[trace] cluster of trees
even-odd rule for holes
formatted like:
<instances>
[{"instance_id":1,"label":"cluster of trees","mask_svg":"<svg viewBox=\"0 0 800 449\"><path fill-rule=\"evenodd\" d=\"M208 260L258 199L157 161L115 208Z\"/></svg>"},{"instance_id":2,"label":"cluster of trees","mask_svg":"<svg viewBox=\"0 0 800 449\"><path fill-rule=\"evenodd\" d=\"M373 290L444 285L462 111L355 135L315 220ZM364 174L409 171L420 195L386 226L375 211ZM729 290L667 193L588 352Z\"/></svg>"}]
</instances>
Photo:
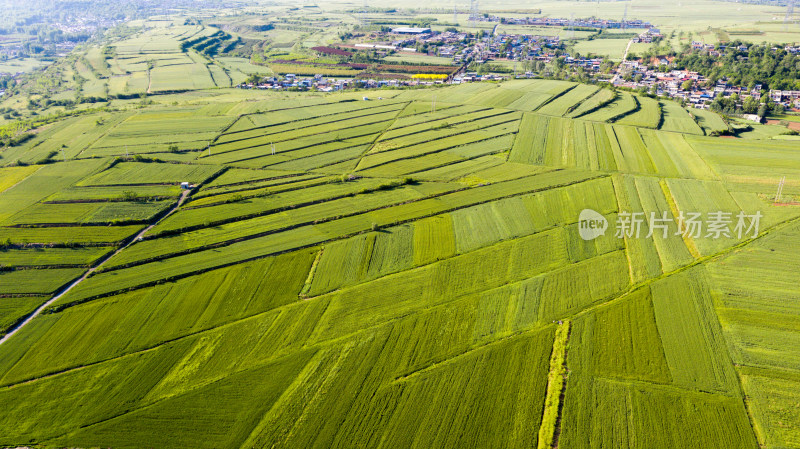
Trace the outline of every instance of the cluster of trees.
<instances>
[{"instance_id":1,"label":"cluster of trees","mask_svg":"<svg viewBox=\"0 0 800 449\"><path fill-rule=\"evenodd\" d=\"M747 86L750 90L757 84L762 84L763 89L792 90L800 90L800 57L796 54L789 52L782 48L773 49L769 44L754 45L744 44L738 40L728 44L725 48L717 47L722 56L710 56L705 50L691 50L686 47L684 52L676 57L673 61L678 69L686 69L699 72L708 78L710 83L715 83L722 78L727 78L732 85ZM748 45L748 49L744 51L737 49L741 45Z\"/></svg>"},{"instance_id":2,"label":"cluster of trees","mask_svg":"<svg viewBox=\"0 0 800 449\"><path fill-rule=\"evenodd\" d=\"M769 113L776 114L782 114L785 108L781 105L773 102L767 98L766 102L762 103L754 98L749 96L742 101L738 95L734 94L725 99L720 93L710 105L712 110L728 115L741 114L756 114L762 118Z\"/></svg>"}]
</instances>

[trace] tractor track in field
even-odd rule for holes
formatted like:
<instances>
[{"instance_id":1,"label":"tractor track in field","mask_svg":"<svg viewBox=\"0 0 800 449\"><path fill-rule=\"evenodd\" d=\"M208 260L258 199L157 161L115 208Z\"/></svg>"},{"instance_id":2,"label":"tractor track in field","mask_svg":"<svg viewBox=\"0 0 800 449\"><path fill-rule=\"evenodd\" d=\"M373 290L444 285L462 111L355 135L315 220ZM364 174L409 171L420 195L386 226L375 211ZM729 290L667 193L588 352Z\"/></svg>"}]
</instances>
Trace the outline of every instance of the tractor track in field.
<instances>
[{"instance_id":1,"label":"tractor track in field","mask_svg":"<svg viewBox=\"0 0 800 449\"><path fill-rule=\"evenodd\" d=\"M29 323L45 309L68 293L71 290L90 276L107 261L122 251L141 239L144 234L173 213L182 205L191 192L191 190L186 190L181 195L179 199L171 209L137 234L125 244L115 251L100 260L98 264L90 268L81 276L68 285L46 302L38 307L24 320L12 329L0 339L0 346L12 337Z\"/></svg>"}]
</instances>

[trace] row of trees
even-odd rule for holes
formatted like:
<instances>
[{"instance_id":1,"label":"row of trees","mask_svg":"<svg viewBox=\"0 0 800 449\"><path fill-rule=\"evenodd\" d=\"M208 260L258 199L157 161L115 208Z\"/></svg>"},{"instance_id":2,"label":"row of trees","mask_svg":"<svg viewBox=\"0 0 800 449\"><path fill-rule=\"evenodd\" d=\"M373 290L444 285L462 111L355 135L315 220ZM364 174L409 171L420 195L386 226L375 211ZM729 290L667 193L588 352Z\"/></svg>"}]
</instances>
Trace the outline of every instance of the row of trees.
<instances>
[{"instance_id":1,"label":"row of trees","mask_svg":"<svg viewBox=\"0 0 800 449\"><path fill-rule=\"evenodd\" d=\"M678 69L686 69L698 72L707 77L710 83L716 83L718 79L727 78L732 85L747 86L750 90L757 84L762 84L763 89L790 90L800 90L800 58L797 54L789 52L782 48L773 49L771 45L766 44L756 45L749 45L748 50L738 50L739 45L747 45L738 40L729 44L724 49L717 47L722 56L710 56L705 50L691 50L687 47L684 52L676 57L673 62Z\"/></svg>"},{"instance_id":2,"label":"row of trees","mask_svg":"<svg viewBox=\"0 0 800 449\"><path fill-rule=\"evenodd\" d=\"M782 114L785 108L781 105L773 102L767 97L766 101L763 103L753 97L749 96L742 101L738 95L734 94L727 98L723 97L720 93L710 105L711 110L728 115L743 114L756 114L762 118L769 113L776 114Z\"/></svg>"}]
</instances>

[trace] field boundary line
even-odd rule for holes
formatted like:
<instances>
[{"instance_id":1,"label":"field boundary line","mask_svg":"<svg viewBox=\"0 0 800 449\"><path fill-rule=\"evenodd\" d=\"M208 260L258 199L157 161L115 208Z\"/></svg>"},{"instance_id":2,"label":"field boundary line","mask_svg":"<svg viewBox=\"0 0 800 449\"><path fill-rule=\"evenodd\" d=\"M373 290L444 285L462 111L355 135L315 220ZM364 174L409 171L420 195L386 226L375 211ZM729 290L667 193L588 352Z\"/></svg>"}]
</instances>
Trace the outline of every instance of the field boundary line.
<instances>
[{"instance_id":1,"label":"field boundary line","mask_svg":"<svg viewBox=\"0 0 800 449\"><path fill-rule=\"evenodd\" d=\"M511 149L499 150L470 157L464 158L461 160L443 164L427 167L423 169L405 173L404 175L411 175L425 172L430 170L434 170L457 164L466 162L485 157L494 156L506 152L510 153ZM453 179L458 179L472 175L476 172L470 172ZM509 135L515 135L518 133L511 133L498 137L503 137ZM540 173L546 173L554 170L546 170ZM541 167L550 168L545 166L539 166Z\"/></svg>"},{"instance_id":2,"label":"field boundary line","mask_svg":"<svg viewBox=\"0 0 800 449\"><path fill-rule=\"evenodd\" d=\"M250 371L260 369L267 365L279 363L282 359L296 355L291 353L289 354L284 354L279 357L264 360L253 365L242 369L235 369L231 371L225 376L211 380L188 389L175 395L162 397L142 405L123 410L115 415L103 418L97 421L90 423L81 425L79 429L72 429L60 434L49 438L43 441L52 441L66 436L72 433L101 424L140 411L145 410L166 401L180 398L193 393L198 390L223 381L230 377ZM307 351L309 349L304 348L300 348L297 352ZM120 358L111 359L101 363L117 360ZM150 351L158 349L158 346L147 350ZM92 365L88 365L80 368L87 368ZM132 355L138 353L131 353L124 356Z\"/></svg>"},{"instance_id":3,"label":"field boundary line","mask_svg":"<svg viewBox=\"0 0 800 449\"><path fill-rule=\"evenodd\" d=\"M569 92L576 88L580 84L575 82L575 84L550 97L549 99L544 102L540 104L534 109L531 111L522 111L525 112L535 112Z\"/></svg>"},{"instance_id":4,"label":"field boundary line","mask_svg":"<svg viewBox=\"0 0 800 449\"><path fill-rule=\"evenodd\" d=\"M206 186L205 188L208 190L213 190L225 187L233 187L241 185L245 185L259 182L276 180L295 177L300 176L307 175L307 173L301 172L294 173L288 173L284 175L256 179L245 181L239 181L227 184L222 184L214 186ZM262 170L260 169L248 169L255 172Z\"/></svg>"},{"instance_id":5,"label":"field boundary line","mask_svg":"<svg viewBox=\"0 0 800 449\"><path fill-rule=\"evenodd\" d=\"M190 205L194 202L204 199L210 199L230 194L234 194L242 192L262 192L249 195L242 195L242 201L248 199L295 191L327 184L332 181L331 175L321 174L313 174L318 176L316 176L305 179L289 181L277 184L257 187L244 188L222 192L218 192L193 198L187 204L182 210L200 209L207 207L211 207L238 201L222 200L215 202L204 203L199 205ZM302 186L294 185L306 181L310 183ZM265 192L262 191L270 188L275 187L276 189Z\"/></svg>"},{"instance_id":6,"label":"field boundary line","mask_svg":"<svg viewBox=\"0 0 800 449\"><path fill-rule=\"evenodd\" d=\"M337 138L331 135L330 139L312 143L287 150L281 151L277 151L276 154L286 154L316 146L332 143L352 140L381 133L373 131L355 135L344 138ZM225 155L242 151L257 149L266 147L269 144L263 144L255 145L231 150L218 152L211 156L201 156L194 160L198 161L221 155ZM232 160L221 163L230 165L246 161L263 158L271 155L268 153ZM294 138L281 141L277 143L285 142L289 142L316 136L322 136L330 132L322 132L311 135L302 136L298 138ZM380 121L364 125L360 125L357 127L370 127L384 122ZM212 159L211 164L215 163Z\"/></svg>"},{"instance_id":7,"label":"field boundary line","mask_svg":"<svg viewBox=\"0 0 800 449\"><path fill-rule=\"evenodd\" d=\"M370 142L365 150L356 158L358 160L354 166L352 171L357 171L359 166L366 155L370 153L371 150L385 133L395 124L403 111L409 107L412 103L410 100L404 107L399 110L387 127L386 127L376 134L375 138ZM418 114L412 114L413 116Z\"/></svg>"},{"instance_id":8,"label":"field boundary line","mask_svg":"<svg viewBox=\"0 0 800 449\"><path fill-rule=\"evenodd\" d=\"M615 101L616 101L619 96L618 92L612 91L612 96L608 100L602 101L595 106L582 113L572 116L570 111L568 116L564 117L576 120L604 108ZM606 122L598 121L581 119L581 120L598 123L604 123ZM602 88L595 93L598 94L606 88L600 87Z\"/></svg>"},{"instance_id":9,"label":"field boundary line","mask_svg":"<svg viewBox=\"0 0 800 449\"><path fill-rule=\"evenodd\" d=\"M507 110L502 113L487 116L461 122L456 125L466 128L466 125L474 124L479 126L473 129L463 129L454 130L448 134L435 134L434 138L429 139L414 143L411 143L376 152L370 154L376 154L387 153L401 149L425 144L436 141L471 133L482 131L489 128L505 124L522 119L522 115L519 111ZM504 120L492 124L486 125L475 123L484 120L498 119L511 114L513 115L520 114L519 118L508 120ZM437 129L429 129L423 131L402 136L397 136L397 138L406 137L410 135L421 134L437 131ZM394 138L381 142L390 142Z\"/></svg>"},{"instance_id":10,"label":"field boundary line","mask_svg":"<svg viewBox=\"0 0 800 449\"><path fill-rule=\"evenodd\" d=\"M524 337L529 334L542 331L553 324L542 324L527 329L519 330L492 340L473 346L469 346L459 353L445 354L443 358L437 361L432 362L427 365L398 376L391 380L390 385L411 381L430 372L457 362L462 358L477 352L486 350L491 347L513 340ZM359 330L350 334L330 340L326 340L315 342L319 345L334 342L343 338L369 330L388 325L407 316L451 304L453 302L464 300L469 295L465 295L447 302L428 308L421 309L387 321L379 323L368 328Z\"/></svg>"},{"instance_id":11,"label":"field boundary line","mask_svg":"<svg viewBox=\"0 0 800 449\"><path fill-rule=\"evenodd\" d=\"M218 138L214 142L215 145L222 145L232 143L241 142L254 139L261 138L283 133L301 130L310 128L317 126L329 125L348 120L353 120L365 117L371 117L377 114L374 113L342 118L338 117L332 117L332 120L326 122L310 124L309 125L294 127L295 128L270 133L260 134L258 136L246 137L238 139L223 141L225 142L218 143L219 137L226 135L232 135L232 133L225 134L224 132L220 134ZM296 121L279 124L270 125L260 128L253 128L256 129L264 129L283 125L287 124L296 123ZM387 114L396 111L392 109L378 113L381 114ZM303 137L320 134L321 133L313 133L300 136ZM378 123L382 120L377 120L379 121L366 123L364 124ZM392 103L391 106L403 104L401 103ZM398 109L401 111L406 108L402 107ZM295 138L282 140L294 140ZM281 140L276 140L276 142L281 142ZM333 116L338 114L329 114ZM304 120L298 120L301 122ZM252 130L244 130L248 131Z\"/></svg>"},{"instance_id":12,"label":"field boundary line","mask_svg":"<svg viewBox=\"0 0 800 449\"><path fill-rule=\"evenodd\" d=\"M311 105L273 109L268 111L254 112L248 112L239 114L237 120L234 120L234 123L242 118L254 115L260 115L269 112L275 112L300 109L321 106L337 105L349 103L359 103L354 99L345 99L340 101ZM222 134L229 135L255 130L294 123L297 119L292 121L285 121L267 125L254 126L254 127L236 131L226 132ZM386 106L411 102L411 100L403 100L401 101L380 103L363 108L360 108L352 112L361 111L366 111ZM334 115L341 114L341 112L334 112L308 117L299 121L309 120Z\"/></svg>"},{"instance_id":13,"label":"field boundary line","mask_svg":"<svg viewBox=\"0 0 800 449\"><path fill-rule=\"evenodd\" d=\"M263 210L250 214L238 216L211 222L207 225L203 224L188 226L182 228L164 231L154 235L144 236L143 240L151 240L170 237L185 233L207 228L249 220L285 211L291 209L296 209L325 203L345 198L354 197L360 194L366 194L378 191L380 186L369 189L362 189L362 191L347 193L331 197L326 197L319 199L276 208ZM415 200L410 200L400 203L395 203L368 210L373 211L385 207L391 207L409 202L418 201L434 197L467 189L466 185L465 187L423 198ZM311 223L321 223L330 220L315 220L300 224L278 228L282 230L288 230ZM321 183L309 186L306 188L317 187L330 183L328 182ZM347 215L340 215L340 217L346 217L363 213L364 212L354 212ZM191 208L185 208L188 210L201 209L207 206L196 206ZM279 193L303 189L301 188L274 192ZM225 203L215 203L208 206L209 207L216 206ZM256 198L257 196L243 198L245 199ZM275 232L273 231L266 231L269 233Z\"/></svg>"},{"instance_id":14,"label":"field boundary line","mask_svg":"<svg viewBox=\"0 0 800 449\"><path fill-rule=\"evenodd\" d=\"M641 110L641 104L639 100L636 95L630 94L634 102L634 108L630 110L622 112L616 115L611 117L605 121L606 123L613 124L619 120L635 113ZM636 127L639 128L648 128L646 127Z\"/></svg>"},{"instance_id":15,"label":"field boundary line","mask_svg":"<svg viewBox=\"0 0 800 449\"><path fill-rule=\"evenodd\" d=\"M368 170L385 165L403 160L414 159L456 148L467 145L474 144L504 136L517 133L519 131L511 131L488 137L477 136L476 140L473 140L442 148L429 151L424 151L416 154L400 157L375 164L368 167L360 168L356 167L356 171L363 170ZM434 141L443 140L454 136L448 136L441 139L434 139L429 141L389 150L376 153L369 153L363 157L382 154L390 154L398 150L402 150L411 147L424 145ZM503 126L514 122L518 122L520 119L515 119L493 125L491 127ZM476 133L485 131L485 129L480 129L467 132L469 133ZM360 160L359 165L362 164Z\"/></svg>"},{"instance_id":16,"label":"field boundary line","mask_svg":"<svg viewBox=\"0 0 800 449\"><path fill-rule=\"evenodd\" d=\"M384 133L397 130L404 130L408 131L406 128L440 122L453 118L458 120L452 123L447 123L448 127L465 124L481 120L504 115L510 113L516 112L517 111L489 108L476 111L471 111L462 115L461 117L455 116L449 116L424 122L393 128L390 126ZM395 139L438 130L438 127L432 127L424 130L408 132L391 137L383 141L387 142ZM489 115L463 119L464 115L479 113L488 111L498 111Z\"/></svg>"}]
</instances>

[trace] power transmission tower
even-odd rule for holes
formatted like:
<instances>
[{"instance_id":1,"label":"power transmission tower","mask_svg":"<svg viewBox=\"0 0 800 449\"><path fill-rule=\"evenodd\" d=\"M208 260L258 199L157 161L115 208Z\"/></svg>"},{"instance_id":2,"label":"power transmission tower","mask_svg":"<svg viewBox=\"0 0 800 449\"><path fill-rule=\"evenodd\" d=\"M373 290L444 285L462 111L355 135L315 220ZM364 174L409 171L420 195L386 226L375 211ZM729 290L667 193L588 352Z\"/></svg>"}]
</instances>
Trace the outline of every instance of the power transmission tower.
<instances>
[{"instance_id":1,"label":"power transmission tower","mask_svg":"<svg viewBox=\"0 0 800 449\"><path fill-rule=\"evenodd\" d=\"M621 27L624 31L626 28L626 22L628 5L626 4L624 9L624 13L622 19Z\"/></svg>"},{"instance_id":2,"label":"power transmission tower","mask_svg":"<svg viewBox=\"0 0 800 449\"><path fill-rule=\"evenodd\" d=\"M793 21L792 17L794 10L794 0L789 0L788 4L787 9L786 15L784 19L784 30L787 31L788 29L789 23Z\"/></svg>"},{"instance_id":3,"label":"power transmission tower","mask_svg":"<svg viewBox=\"0 0 800 449\"><path fill-rule=\"evenodd\" d=\"M575 36L575 32L574 27L575 29L574 13L571 13L570 18L568 29L567 38L567 40L573 40Z\"/></svg>"},{"instance_id":4,"label":"power transmission tower","mask_svg":"<svg viewBox=\"0 0 800 449\"><path fill-rule=\"evenodd\" d=\"M473 22L479 20L479 7L478 0L470 0L470 13L469 20Z\"/></svg>"},{"instance_id":5,"label":"power transmission tower","mask_svg":"<svg viewBox=\"0 0 800 449\"><path fill-rule=\"evenodd\" d=\"M453 20L454 26L458 26L457 6L457 5L455 0L454 0L453 5Z\"/></svg>"},{"instance_id":6,"label":"power transmission tower","mask_svg":"<svg viewBox=\"0 0 800 449\"><path fill-rule=\"evenodd\" d=\"M361 21L362 27L366 26L367 24L367 11L368 7L367 0L364 0L363 2L361 14Z\"/></svg>"},{"instance_id":7,"label":"power transmission tower","mask_svg":"<svg viewBox=\"0 0 800 449\"><path fill-rule=\"evenodd\" d=\"M785 181L785 177L786 176L782 177L778 185L778 187L775 198L774 203L778 203L781 201L782 197L782 193Z\"/></svg>"}]
</instances>

